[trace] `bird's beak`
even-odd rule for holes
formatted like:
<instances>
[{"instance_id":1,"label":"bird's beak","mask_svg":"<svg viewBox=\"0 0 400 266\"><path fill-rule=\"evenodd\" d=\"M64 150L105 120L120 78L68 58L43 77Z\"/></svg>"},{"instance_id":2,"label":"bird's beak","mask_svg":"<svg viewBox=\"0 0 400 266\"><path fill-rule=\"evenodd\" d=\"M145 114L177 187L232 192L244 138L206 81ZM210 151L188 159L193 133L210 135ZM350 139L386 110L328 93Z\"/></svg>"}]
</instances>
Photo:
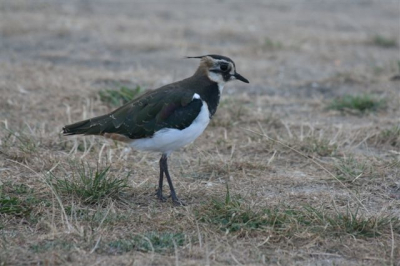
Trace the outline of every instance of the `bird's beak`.
<instances>
[{"instance_id":1,"label":"bird's beak","mask_svg":"<svg viewBox=\"0 0 400 266\"><path fill-rule=\"evenodd\" d=\"M249 81L238 73L235 73L233 76L238 80L243 81L241 82L249 83Z\"/></svg>"}]
</instances>

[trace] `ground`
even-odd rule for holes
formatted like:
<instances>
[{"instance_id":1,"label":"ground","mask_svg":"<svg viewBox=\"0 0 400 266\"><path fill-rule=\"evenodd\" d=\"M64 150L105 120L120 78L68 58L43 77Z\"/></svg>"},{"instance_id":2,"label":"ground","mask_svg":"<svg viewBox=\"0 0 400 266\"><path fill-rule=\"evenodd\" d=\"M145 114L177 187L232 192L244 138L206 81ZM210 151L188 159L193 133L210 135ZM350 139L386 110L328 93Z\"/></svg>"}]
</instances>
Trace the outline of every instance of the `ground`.
<instances>
[{"instance_id":1,"label":"ground","mask_svg":"<svg viewBox=\"0 0 400 266\"><path fill-rule=\"evenodd\" d=\"M348 1L104 1L20 1L2 0L0 6L0 265L237 265L400 265L400 80L400 16L399 2L366 0ZM60 132L63 125L110 111L116 107L100 96L106 90L140 87L146 91L192 75L199 62L185 57L210 53L226 55L235 61L238 72L250 80L250 84L232 82L226 86L216 115L202 136L192 144L172 155L169 161L170 169L178 194L188 205L183 207L174 206L170 200L162 204L156 198L159 155L131 150L124 144L93 137L63 137Z\"/></svg>"}]
</instances>

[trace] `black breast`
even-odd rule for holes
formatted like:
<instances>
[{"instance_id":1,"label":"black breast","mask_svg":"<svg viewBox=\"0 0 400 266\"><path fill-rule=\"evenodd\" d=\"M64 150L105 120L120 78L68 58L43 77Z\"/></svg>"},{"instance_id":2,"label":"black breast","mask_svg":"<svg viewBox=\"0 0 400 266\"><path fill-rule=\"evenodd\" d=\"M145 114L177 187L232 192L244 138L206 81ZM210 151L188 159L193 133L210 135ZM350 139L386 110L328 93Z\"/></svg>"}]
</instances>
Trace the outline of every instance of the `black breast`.
<instances>
[{"instance_id":1,"label":"black breast","mask_svg":"<svg viewBox=\"0 0 400 266\"><path fill-rule=\"evenodd\" d=\"M217 109L219 103L220 97L220 92L218 87L218 83L211 80L205 75L195 75L183 81L181 85L184 89L185 87L189 89L194 93L196 93L200 96L201 100L205 101L207 103L210 115L210 119L214 115Z\"/></svg>"},{"instance_id":2,"label":"black breast","mask_svg":"<svg viewBox=\"0 0 400 266\"><path fill-rule=\"evenodd\" d=\"M214 115L217 110L220 98L220 93L217 82L212 82L205 87L204 88L200 94L201 99L205 101L207 103L210 114L210 118Z\"/></svg>"}]
</instances>

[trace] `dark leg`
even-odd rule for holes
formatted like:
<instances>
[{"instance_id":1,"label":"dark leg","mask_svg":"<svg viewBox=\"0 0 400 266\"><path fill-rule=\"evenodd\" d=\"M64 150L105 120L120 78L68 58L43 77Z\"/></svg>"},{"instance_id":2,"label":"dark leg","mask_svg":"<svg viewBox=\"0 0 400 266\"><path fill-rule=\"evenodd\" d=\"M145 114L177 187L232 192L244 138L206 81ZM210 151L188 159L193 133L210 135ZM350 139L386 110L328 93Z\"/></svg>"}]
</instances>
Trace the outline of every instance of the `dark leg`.
<instances>
[{"instance_id":1,"label":"dark leg","mask_svg":"<svg viewBox=\"0 0 400 266\"><path fill-rule=\"evenodd\" d=\"M165 174L170 188L172 201L175 203L173 204L181 205L185 205L176 195L175 189L174 189L171 178L170 178L167 161L167 155L165 154L163 154L160 160L160 165L162 165L162 169L163 169Z\"/></svg>"},{"instance_id":2,"label":"dark leg","mask_svg":"<svg viewBox=\"0 0 400 266\"><path fill-rule=\"evenodd\" d=\"M156 193L158 199L162 201L166 201L166 199L163 195L162 191L163 185L163 178L164 172L162 160L163 160L163 158L162 156L159 162L160 168L160 169L159 186Z\"/></svg>"}]
</instances>

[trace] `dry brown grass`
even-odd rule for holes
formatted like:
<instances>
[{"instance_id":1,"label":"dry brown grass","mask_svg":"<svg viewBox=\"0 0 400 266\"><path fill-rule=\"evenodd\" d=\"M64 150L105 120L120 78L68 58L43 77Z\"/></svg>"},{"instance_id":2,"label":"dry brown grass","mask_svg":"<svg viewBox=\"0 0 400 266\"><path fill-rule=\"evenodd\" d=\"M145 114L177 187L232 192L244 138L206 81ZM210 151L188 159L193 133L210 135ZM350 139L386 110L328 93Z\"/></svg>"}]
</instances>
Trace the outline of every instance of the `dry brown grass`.
<instances>
[{"instance_id":1,"label":"dry brown grass","mask_svg":"<svg viewBox=\"0 0 400 266\"><path fill-rule=\"evenodd\" d=\"M399 265L400 261L400 109L399 82L389 78L398 73L398 47L371 45L370 40L379 35L390 37L398 35L398 9L395 2L366 1L347 3L313 1L294 5L292 1L239 3L209 3L205 5L173 1L168 3L92 2L21 1L0 2L0 265L263 265ZM177 192L189 205L176 208L171 202L161 203L155 197L159 155L136 152L119 143L93 137L64 137L59 133L64 124L110 111L112 107L101 101L100 91L125 87L151 89L192 74L198 62L181 58L206 53L220 53L234 58L240 73L251 80L251 85L232 83L226 87L217 114L206 131L195 143L172 155L170 167ZM347 95L371 95L385 102L385 108L362 112L346 107L345 111L328 109L332 101Z\"/></svg>"}]
</instances>

